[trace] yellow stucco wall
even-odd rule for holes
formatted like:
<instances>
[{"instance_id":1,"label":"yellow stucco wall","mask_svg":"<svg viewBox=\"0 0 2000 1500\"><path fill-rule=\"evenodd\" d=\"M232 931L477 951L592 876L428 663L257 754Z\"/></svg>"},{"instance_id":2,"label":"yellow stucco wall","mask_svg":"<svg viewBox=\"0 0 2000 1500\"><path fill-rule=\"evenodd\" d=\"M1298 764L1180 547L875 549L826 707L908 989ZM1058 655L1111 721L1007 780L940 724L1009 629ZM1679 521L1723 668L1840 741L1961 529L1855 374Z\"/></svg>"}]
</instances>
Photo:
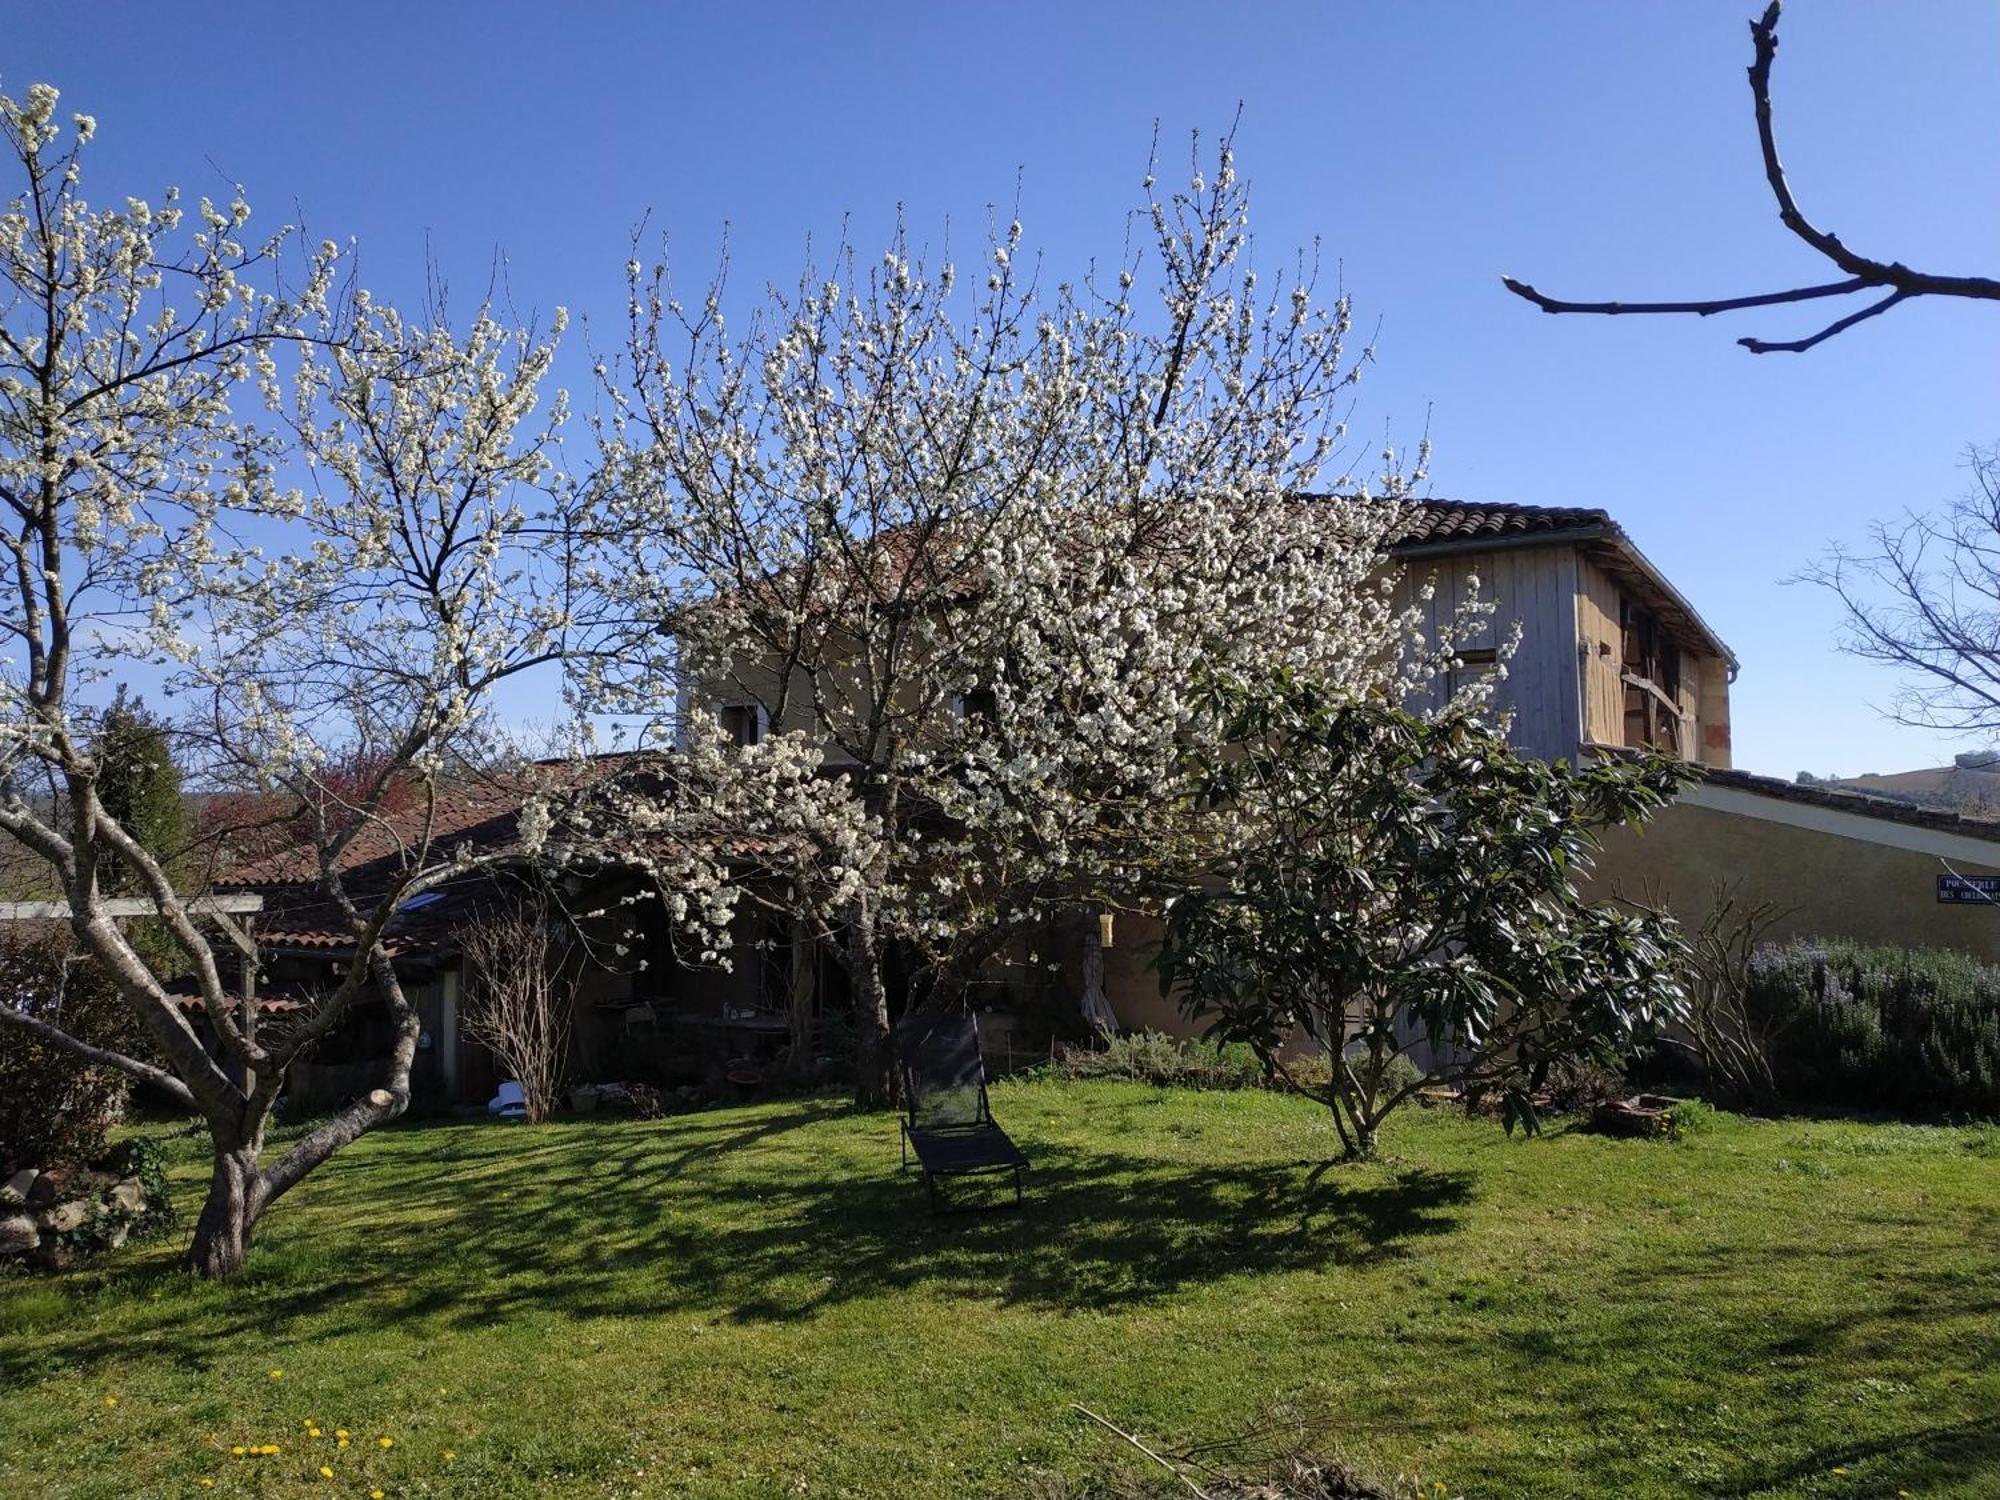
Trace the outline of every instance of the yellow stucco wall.
<instances>
[{"instance_id":1,"label":"yellow stucco wall","mask_svg":"<svg viewBox=\"0 0 2000 1500\"><path fill-rule=\"evenodd\" d=\"M1717 880L1726 880L1744 901L1769 901L1786 910L1770 936L1841 935L1868 942L1955 948L2000 963L2000 907L1939 904L1935 880L1940 873L2000 874L2000 843L1988 865L1880 844L1828 832L1683 803L1663 811L1639 835L1622 828L1607 831L1592 887L1593 894L1642 896L1651 884L1683 923L1697 923L1707 912Z\"/></svg>"}]
</instances>

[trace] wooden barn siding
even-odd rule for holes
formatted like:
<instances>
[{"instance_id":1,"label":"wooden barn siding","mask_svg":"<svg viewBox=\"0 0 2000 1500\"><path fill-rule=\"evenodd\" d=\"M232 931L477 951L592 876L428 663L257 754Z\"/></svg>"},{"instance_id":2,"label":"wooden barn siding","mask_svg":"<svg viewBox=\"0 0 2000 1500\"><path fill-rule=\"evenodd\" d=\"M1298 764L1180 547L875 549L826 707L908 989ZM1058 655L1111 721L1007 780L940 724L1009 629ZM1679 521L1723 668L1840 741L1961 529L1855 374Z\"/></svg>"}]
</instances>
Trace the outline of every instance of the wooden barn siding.
<instances>
[{"instance_id":1,"label":"wooden barn siding","mask_svg":"<svg viewBox=\"0 0 2000 1500\"><path fill-rule=\"evenodd\" d=\"M1585 653L1582 709L1586 738L1595 743L1616 745L1624 743L1624 693L1622 680L1621 591L1609 574L1588 559L1579 559L1578 636Z\"/></svg>"},{"instance_id":2,"label":"wooden barn siding","mask_svg":"<svg viewBox=\"0 0 2000 1500\"><path fill-rule=\"evenodd\" d=\"M1447 622L1466 595L1468 579L1477 576L1482 597L1499 607L1478 635L1461 642L1467 650L1499 646L1517 621L1521 627L1520 643L1496 692L1496 705L1514 714L1510 740L1526 752L1545 759L1576 758L1579 740L1577 642L1578 557L1573 547L1558 545L1498 551L1419 557L1408 560L1404 588L1411 599L1427 579L1434 579L1437 587L1427 607L1428 626L1434 631Z\"/></svg>"},{"instance_id":3,"label":"wooden barn siding","mask_svg":"<svg viewBox=\"0 0 2000 1500\"><path fill-rule=\"evenodd\" d=\"M1586 653L1583 675L1583 720L1589 740L1616 746L1624 742L1621 619L1622 590L1610 574L1587 558L1579 558L1578 634ZM1721 666L1717 658L1704 658L1680 646L1677 704L1688 717L1688 735L1682 751L1687 757L1725 766L1729 763L1726 732L1719 747L1707 745L1703 731L1705 707L1708 719L1727 724L1727 677L1711 682L1708 704L1702 698L1703 674ZM1609 647L1608 654L1598 651L1600 643Z\"/></svg>"}]
</instances>

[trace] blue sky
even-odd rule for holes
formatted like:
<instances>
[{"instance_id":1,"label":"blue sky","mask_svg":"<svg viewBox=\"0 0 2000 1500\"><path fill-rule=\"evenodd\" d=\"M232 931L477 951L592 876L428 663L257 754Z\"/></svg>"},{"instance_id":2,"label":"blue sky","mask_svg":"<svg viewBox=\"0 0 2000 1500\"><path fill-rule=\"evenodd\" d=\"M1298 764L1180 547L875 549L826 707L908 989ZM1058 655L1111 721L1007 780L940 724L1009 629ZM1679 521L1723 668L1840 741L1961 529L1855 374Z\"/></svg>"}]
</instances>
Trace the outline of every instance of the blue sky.
<instances>
[{"instance_id":1,"label":"blue sky","mask_svg":"<svg viewBox=\"0 0 2000 1500\"><path fill-rule=\"evenodd\" d=\"M1378 338L1355 425L1405 444L1429 424L1440 496L1608 507L1743 659L1734 708L1737 764L1773 773L1886 770L1934 762L1958 746L1883 720L1892 681L1835 653L1829 602L1786 579L1834 537L1858 538L1869 518L1936 504L1961 488L1963 446L2000 438L2000 307L1913 304L1802 356L1748 356L1737 335L1794 336L1817 327L1810 307L1703 320L1545 318L1500 290L1503 271L1573 297L1723 296L1830 277L1779 225L1761 181L1744 77L1752 0L1601 3L816 5L527 4L101 4L7 7L0 80L11 94L42 78L100 121L88 185L98 197L244 182L264 224L304 212L313 234L361 240L365 278L383 297L416 301L428 247L467 302L502 252L518 308L568 306L614 339L630 228L649 209L686 269L706 267L729 221L739 290L796 274L807 236L832 237L847 214L863 247L885 238L900 202L918 240L972 242L991 203L1011 209L1019 170L1027 238L1054 272L1117 253L1156 119L1176 162L1188 127L1220 128L1243 102L1238 157L1253 186L1262 258L1318 237ZM1783 154L1806 212L1863 251L1945 272L1994 274L2000 251L1992 79L2000 68L2000 8L1977 0L1839 7L1805 0L1785 15L1776 86ZM573 335L567 378L583 378L583 338Z\"/></svg>"}]
</instances>

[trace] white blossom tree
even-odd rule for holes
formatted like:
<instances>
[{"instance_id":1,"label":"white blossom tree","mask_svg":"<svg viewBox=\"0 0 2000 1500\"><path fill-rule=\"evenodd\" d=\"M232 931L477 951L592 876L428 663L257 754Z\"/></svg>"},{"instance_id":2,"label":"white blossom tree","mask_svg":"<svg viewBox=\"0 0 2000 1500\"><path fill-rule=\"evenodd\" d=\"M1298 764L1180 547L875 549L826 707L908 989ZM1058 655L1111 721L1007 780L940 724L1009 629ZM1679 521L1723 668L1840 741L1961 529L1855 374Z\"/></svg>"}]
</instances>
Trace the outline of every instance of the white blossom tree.
<instances>
[{"instance_id":1,"label":"white blossom tree","mask_svg":"<svg viewBox=\"0 0 2000 1500\"><path fill-rule=\"evenodd\" d=\"M477 757L495 685L586 646L563 491L552 463L564 404L542 400L554 343L480 312L456 335L440 315L413 323L357 292L335 295L343 257L332 243L306 253L295 288L279 274L288 232L251 243L247 202L185 212L176 196L93 208L81 195L80 153L94 125L77 115L66 144L53 88L36 84L21 102L0 98L0 126L26 179L0 215L0 504L11 567L0 615L8 650L0 677L0 828L45 861L83 951L104 964L166 1058L164 1068L76 1042L50 1016L0 1005L0 1020L155 1085L205 1120L214 1166L189 1259L206 1276L237 1271L261 1213L333 1152L406 1108L419 1026L381 936L398 904L471 868L476 858L435 835L431 817L454 766ZM300 873L334 909L357 959L303 1017L281 1026L244 998L229 972L257 957L241 925L202 909L104 804L90 733L105 680L138 662L166 672L184 737L216 784L262 793L290 832ZM396 1041L381 1084L265 1161L264 1137L287 1067L370 995L388 1006ZM205 1040L106 907L114 883L154 901L214 1034ZM387 880L358 895L345 875L362 845L392 853ZM550 828L546 803L531 796L513 859L533 853Z\"/></svg>"},{"instance_id":2,"label":"white blossom tree","mask_svg":"<svg viewBox=\"0 0 2000 1500\"><path fill-rule=\"evenodd\" d=\"M647 630L594 686L597 706L636 721L641 744L686 746L655 820L686 835L705 825L770 836L732 888L779 906L838 944L857 1002L859 1096L877 1102L890 1093L885 957L893 944L916 957L923 992L948 999L977 968L1054 912L1137 901L1214 853L1227 822L1179 779L1190 741L1221 732L1198 684L1288 661L1342 692L1402 698L1448 655L1450 641L1422 641L1384 574L1381 548L1406 524L1396 466L1374 496L1335 467L1359 360L1345 354L1349 301L1320 302L1311 256L1270 277L1253 270L1246 192L1226 137L1205 172L1198 151L1186 186L1164 193L1149 172L1135 251L1050 287L1025 255L1019 221L994 228L971 287L951 261L918 254L902 231L868 268L851 252L768 298L740 334L730 331L722 278L684 305L665 266L631 261L630 337L618 360L602 363L604 468L597 525L620 549L604 581Z\"/></svg>"}]
</instances>

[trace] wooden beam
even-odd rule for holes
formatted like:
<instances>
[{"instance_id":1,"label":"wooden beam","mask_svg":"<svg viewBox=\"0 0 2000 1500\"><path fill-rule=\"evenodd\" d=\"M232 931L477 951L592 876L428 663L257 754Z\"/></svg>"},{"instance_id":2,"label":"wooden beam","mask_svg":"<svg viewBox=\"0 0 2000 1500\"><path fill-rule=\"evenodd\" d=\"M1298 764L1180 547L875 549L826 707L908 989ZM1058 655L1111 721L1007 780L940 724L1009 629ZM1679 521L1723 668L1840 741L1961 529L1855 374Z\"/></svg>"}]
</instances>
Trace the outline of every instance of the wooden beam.
<instances>
[{"instance_id":1,"label":"wooden beam","mask_svg":"<svg viewBox=\"0 0 2000 1500\"><path fill-rule=\"evenodd\" d=\"M262 912L265 900L260 894L244 893L189 898L182 904L190 916L208 914L241 915ZM0 922L69 920L71 909L67 902L51 901L0 902ZM98 907L105 915L115 918L149 917L159 915L159 904L149 897L103 898Z\"/></svg>"}]
</instances>

